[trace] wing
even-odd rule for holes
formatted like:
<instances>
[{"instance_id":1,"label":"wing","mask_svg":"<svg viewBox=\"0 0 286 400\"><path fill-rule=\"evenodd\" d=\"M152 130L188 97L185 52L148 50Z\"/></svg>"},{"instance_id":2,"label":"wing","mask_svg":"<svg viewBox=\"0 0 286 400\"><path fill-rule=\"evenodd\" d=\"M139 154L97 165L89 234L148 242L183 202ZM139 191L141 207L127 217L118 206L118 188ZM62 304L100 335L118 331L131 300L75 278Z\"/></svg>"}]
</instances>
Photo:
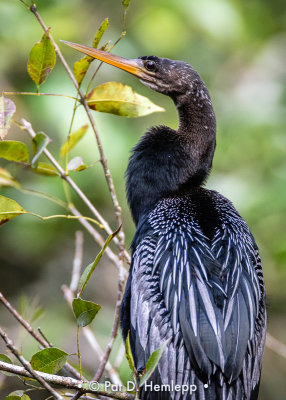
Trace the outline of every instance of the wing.
<instances>
[{"instance_id":1,"label":"wing","mask_svg":"<svg viewBox=\"0 0 286 400\"><path fill-rule=\"evenodd\" d=\"M249 393L258 385L265 337L265 300L264 285L259 256L255 242L246 224L234 209L228 215L228 219L221 224L211 242L204 236L198 224L179 215L171 220L165 216L154 221L154 215L149 218L150 227L137 242L133 256L131 276L129 282L130 308L130 329L132 349L137 369L142 372L150 355L168 338L172 338L158 366L158 373L163 384L174 380L179 384L187 380L190 384L194 374L204 382L215 379L222 387L225 382L232 384L240 376L245 392Z\"/></svg>"}]
</instances>

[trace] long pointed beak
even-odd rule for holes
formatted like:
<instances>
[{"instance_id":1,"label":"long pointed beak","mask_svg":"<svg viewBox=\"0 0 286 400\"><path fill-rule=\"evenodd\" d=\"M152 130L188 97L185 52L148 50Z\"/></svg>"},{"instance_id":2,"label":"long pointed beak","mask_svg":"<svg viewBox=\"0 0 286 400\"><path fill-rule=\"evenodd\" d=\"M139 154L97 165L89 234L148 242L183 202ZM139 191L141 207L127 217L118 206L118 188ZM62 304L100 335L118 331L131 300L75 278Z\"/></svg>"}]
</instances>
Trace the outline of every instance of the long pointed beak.
<instances>
[{"instance_id":1,"label":"long pointed beak","mask_svg":"<svg viewBox=\"0 0 286 400\"><path fill-rule=\"evenodd\" d=\"M87 55L104 62L126 71L140 78L143 76L143 72L142 68L139 63L136 59L127 59L99 50L90 47L75 43L67 41L62 40L60 41L71 47Z\"/></svg>"}]
</instances>

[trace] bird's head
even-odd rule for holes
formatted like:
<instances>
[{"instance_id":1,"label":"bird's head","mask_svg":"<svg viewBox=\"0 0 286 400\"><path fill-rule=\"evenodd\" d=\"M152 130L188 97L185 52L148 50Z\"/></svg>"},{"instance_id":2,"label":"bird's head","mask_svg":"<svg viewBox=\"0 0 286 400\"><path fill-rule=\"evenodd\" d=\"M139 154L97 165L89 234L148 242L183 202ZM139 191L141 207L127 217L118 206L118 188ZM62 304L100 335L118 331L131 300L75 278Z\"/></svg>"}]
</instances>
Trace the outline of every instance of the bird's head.
<instances>
[{"instance_id":1,"label":"bird's head","mask_svg":"<svg viewBox=\"0 0 286 400\"><path fill-rule=\"evenodd\" d=\"M198 87L204 87L202 80L194 69L188 64L181 61L177 61L165 58L161 58L154 56L145 56L134 59L126 59L113 54L82 45L65 41L62 42L79 51L94 58L126 71L138 77L143 84L158 92L169 96L174 99L181 95L190 94L191 96L192 91L197 91Z\"/></svg>"}]
</instances>

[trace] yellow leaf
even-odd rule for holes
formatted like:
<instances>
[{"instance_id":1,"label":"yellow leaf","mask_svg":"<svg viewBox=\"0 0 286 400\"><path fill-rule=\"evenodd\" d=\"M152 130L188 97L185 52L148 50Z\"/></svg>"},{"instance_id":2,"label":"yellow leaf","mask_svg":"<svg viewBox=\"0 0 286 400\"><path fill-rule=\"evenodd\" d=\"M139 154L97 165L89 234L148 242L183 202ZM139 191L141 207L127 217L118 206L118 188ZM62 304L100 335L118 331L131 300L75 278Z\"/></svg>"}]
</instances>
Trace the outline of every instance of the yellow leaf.
<instances>
[{"instance_id":1,"label":"yellow leaf","mask_svg":"<svg viewBox=\"0 0 286 400\"><path fill-rule=\"evenodd\" d=\"M71 134L68 138L68 139L62 146L60 152L60 156L63 157L69 152L70 152L73 147L80 141L85 134L88 128L88 124L85 124L75 132Z\"/></svg>"},{"instance_id":2,"label":"yellow leaf","mask_svg":"<svg viewBox=\"0 0 286 400\"><path fill-rule=\"evenodd\" d=\"M14 218L22 213L26 213L26 211L15 201L9 198L2 196L0 196L0 225L1 225L13 218Z\"/></svg>"},{"instance_id":3,"label":"yellow leaf","mask_svg":"<svg viewBox=\"0 0 286 400\"><path fill-rule=\"evenodd\" d=\"M2 95L0 98L0 139L4 139L7 134L10 127L10 122L11 118L15 112L16 111L16 107L13 101L7 98L6 98Z\"/></svg>"},{"instance_id":4,"label":"yellow leaf","mask_svg":"<svg viewBox=\"0 0 286 400\"><path fill-rule=\"evenodd\" d=\"M25 143L19 141L7 140L5 141L0 141L0 158L2 158L6 159L10 161L21 162L29 163L29 154L28 149Z\"/></svg>"},{"instance_id":5,"label":"yellow leaf","mask_svg":"<svg viewBox=\"0 0 286 400\"><path fill-rule=\"evenodd\" d=\"M0 186L7 186L18 187L20 186L18 182L16 182L10 173L5 169L0 167Z\"/></svg>"},{"instance_id":6,"label":"yellow leaf","mask_svg":"<svg viewBox=\"0 0 286 400\"><path fill-rule=\"evenodd\" d=\"M56 54L53 46L47 32L43 36L40 42L36 43L33 47L30 53L29 58L27 69L30 76L37 86L44 82L48 75L54 67L56 62Z\"/></svg>"},{"instance_id":7,"label":"yellow leaf","mask_svg":"<svg viewBox=\"0 0 286 400\"><path fill-rule=\"evenodd\" d=\"M135 117L144 116L152 113L165 111L164 109L156 105L147 98L135 92L131 87L118 82L107 82L93 89L89 94L87 98L88 107L96 111L108 113L126 117Z\"/></svg>"}]
</instances>

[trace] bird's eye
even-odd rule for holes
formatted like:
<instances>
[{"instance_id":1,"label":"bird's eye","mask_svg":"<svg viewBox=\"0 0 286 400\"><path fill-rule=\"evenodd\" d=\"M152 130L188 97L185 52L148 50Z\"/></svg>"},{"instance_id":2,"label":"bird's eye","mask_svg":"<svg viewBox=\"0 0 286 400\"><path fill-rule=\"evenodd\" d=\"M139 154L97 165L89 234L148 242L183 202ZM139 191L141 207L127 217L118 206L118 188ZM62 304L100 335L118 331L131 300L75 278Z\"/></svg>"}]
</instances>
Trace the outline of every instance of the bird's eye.
<instances>
[{"instance_id":1,"label":"bird's eye","mask_svg":"<svg viewBox=\"0 0 286 400\"><path fill-rule=\"evenodd\" d=\"M155 62L153 61L149 61L151 60L147 61L145 64L145 68L149 71L153 71L152 72L156 71L157 68Z\"/></svg>"}]
</instances>

